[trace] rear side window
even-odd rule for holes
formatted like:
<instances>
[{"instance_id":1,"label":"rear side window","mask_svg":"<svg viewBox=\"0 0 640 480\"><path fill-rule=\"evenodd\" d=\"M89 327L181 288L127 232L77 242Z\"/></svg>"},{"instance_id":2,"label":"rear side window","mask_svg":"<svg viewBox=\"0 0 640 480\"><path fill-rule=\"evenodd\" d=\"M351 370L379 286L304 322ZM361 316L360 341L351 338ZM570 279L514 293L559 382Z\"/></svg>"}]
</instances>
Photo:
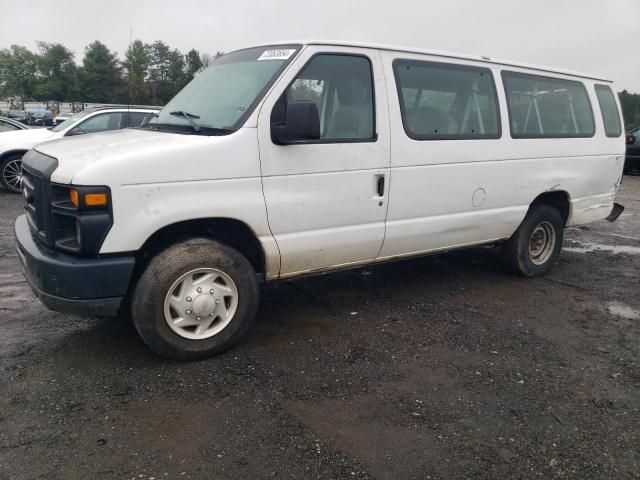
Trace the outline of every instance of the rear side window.
<instances>
[{"instance_id":1,"label":"rear side window","mask_svg":"<svg viewBox=\"0 0 640 480\"><path fill-rule=\"evenodd\" d=\"M599 104L605 128L605 132L608 137L619 137L622 133L622 129L618 110L614 95L610 87L605 85L596 85L595 89Z\"/></svg>"},{"instance_id":2,"label":"rear side window","mask_svg":"<svg viewBox=\"0 0 640 480\"><path fill-rule=\"evenodd\" d=\"M509 72L502 72L511 126L511 137L516 138L559 138L592 137L595 132L593 113L585 87L581 82L561 79Z\"/></svg>"},{"instance_id":3,"label":"rear side window","mask_svg":"<svg viewBox=\"0 0 640 480\"><path fill-rule=\"evenodd\" d=\"M501 134L500 116L495 87L491 71L485 68L432 62L407 60L395 60L393 65L404 127L408 136L417 140L474 139L499 138Z\"/></svg>"}]
</instances>

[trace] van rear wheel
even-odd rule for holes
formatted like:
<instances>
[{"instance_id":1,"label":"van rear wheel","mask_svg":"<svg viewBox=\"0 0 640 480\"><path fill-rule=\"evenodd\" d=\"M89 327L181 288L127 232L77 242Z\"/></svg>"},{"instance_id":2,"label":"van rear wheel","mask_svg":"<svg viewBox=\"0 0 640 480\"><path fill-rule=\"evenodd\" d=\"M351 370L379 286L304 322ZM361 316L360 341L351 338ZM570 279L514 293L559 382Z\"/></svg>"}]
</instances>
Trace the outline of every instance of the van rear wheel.
<instances>
[{"instance_id":1,"label":"van rear wheel","mask_svg":"<svg viewBox=\"0 0 640 480\"><path fill-rule=\"evenodd\" d=\"M259 291L255 273L247 259L235 250L227 246L205 238L195 238L171 246L152 259L135 286L131 306L132 320L143 341L155 352L167 358L180 361L203 359L223 352L236 343L246 332L253 322L258 304Z\"/></svg>"},{"instance_id":2,"label":"van rear wheel","mask_svg":"<svg viewBox=\"0 0 640 480\"><path fill-rule=\"evenodd\" d=\"M521 224L514 234L502 245L501 256L504 263L513 271L527 277L537 276L546 274L557 261L562 246L563 236L563 222L559 210L549 205L540 204L532 206Z\"/></svg>"}]
</instances>

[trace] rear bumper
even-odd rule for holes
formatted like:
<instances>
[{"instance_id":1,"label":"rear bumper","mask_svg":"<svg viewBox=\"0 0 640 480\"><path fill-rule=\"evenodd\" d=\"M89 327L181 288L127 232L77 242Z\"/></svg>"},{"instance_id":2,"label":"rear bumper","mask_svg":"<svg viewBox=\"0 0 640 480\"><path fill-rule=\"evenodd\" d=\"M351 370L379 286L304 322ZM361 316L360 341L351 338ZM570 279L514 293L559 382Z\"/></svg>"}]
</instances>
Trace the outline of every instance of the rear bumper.
<instances>
[{"instance_id":1,"label":"rear bumper","mask_svg":"<svg viewBox=\"0 0 640 480\"><path fill-rule=\"evenodd\" d=\"M18 254L25 277L36 295L45 306L52 310L80 315L95 316L111 316L117 314L126 295L135 264L135 258L130 256L88 259L66 254L45 248L35 241L30 230L26 217L22 215L15 221L15 234Z\"/></svg>"},{"instance_id":2,"label":"rear bumper","mask_svg":"<svg viewBox=\"0 0 640 480\"><path fill-rule=\"evenodd\" d=\"M614 203L613 207L610 214L609 215L606 219L607 220L611 222L612 222L616 221L619 216L621 215L625 208L625 207L620 204L616 203Z\"/></svg>"}]
</instances>

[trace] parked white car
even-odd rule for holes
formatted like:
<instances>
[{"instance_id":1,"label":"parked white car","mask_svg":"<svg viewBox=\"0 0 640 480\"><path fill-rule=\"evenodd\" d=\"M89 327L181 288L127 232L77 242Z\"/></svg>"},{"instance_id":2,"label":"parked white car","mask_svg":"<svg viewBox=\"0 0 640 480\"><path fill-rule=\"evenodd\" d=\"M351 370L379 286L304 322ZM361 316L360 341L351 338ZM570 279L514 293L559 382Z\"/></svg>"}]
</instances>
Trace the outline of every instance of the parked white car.
<instances>
[{"instance_id":1,"label":"parked white car","mask_svg":"<svg viewBox=\"0 0 640 480\"><path fill-rule=\"evenodd\" d=\"M160 355L181 360L204 358L223 351L238 341L251 325L258 305L258 283L483 244L500 245L502 257L510 268L526 277L546 274L559 257L565 227L618 216L623 208L613 203L621 180L625 149L619 105L610 81L592 76L477 57L368 45L311 42L244 49L221 57L180 92L148 127L41 143L24 157L25 214L17 219L15 227L19 255L29 283L43 303L54 310L91 315L114 315L127 309L142 339Z\"/></svg>"},{"instance_id":2,"label":"parked white car","mask_svg":"<svg viewBox=\"0 0 640 480\"><path fill-rule=\"evenodd\" d=\"M139 126L144 122L148 121L149 117L157 112L158 108L140 107L105 107L85 110L74 115L58 125L50 128L35 128L24 130L0 133L0 185L7 190L16 193L20 192L22 156L31 148L42 142L71 136Z\"/></svg>"},{"instance_id":3,"label":"parked white car","mask_svg":"<svg viewBox=\"0 0 640 480\"><path fill-rule=\"evenodd\" d=\"M75 114L68 112L62 112L64 113L59 113L55 118L54 116L53 122L54 126L58 125L72 117Z\"/></svg>"},{"instance_id":4,"label":"parked white car","mask_svg":"<svg viewBox=\"0 0 640 480\"><path fill-rule=\"evenodd\" d=\"M12 132L18 130L25 130L30 128L30 127L16 120L6 117L0 116L0 133L8 132Z\"/></svg>"}]
</instances>

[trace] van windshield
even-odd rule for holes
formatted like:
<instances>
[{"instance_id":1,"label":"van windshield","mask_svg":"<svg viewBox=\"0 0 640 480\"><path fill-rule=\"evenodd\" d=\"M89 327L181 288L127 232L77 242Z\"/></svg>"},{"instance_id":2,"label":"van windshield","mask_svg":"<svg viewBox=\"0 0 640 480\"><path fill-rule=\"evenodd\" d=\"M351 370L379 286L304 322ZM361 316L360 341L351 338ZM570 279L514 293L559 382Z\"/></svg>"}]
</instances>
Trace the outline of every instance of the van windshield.
<instances>
[{"instance_id":1,"label":"van windshield","mask_svg":"<svg viewBox=\"0 0 640 480\"><path fill-rule=\"evenodd\" d=\"M299 46L277 46L252 48L231 53L218 58L207 68L199 74L162 109L157 118L149 127L156 129L167 129L211 135L231 133L239 128L272 83L293 58L298 50Z\"/></svg>"}]
</instances>

